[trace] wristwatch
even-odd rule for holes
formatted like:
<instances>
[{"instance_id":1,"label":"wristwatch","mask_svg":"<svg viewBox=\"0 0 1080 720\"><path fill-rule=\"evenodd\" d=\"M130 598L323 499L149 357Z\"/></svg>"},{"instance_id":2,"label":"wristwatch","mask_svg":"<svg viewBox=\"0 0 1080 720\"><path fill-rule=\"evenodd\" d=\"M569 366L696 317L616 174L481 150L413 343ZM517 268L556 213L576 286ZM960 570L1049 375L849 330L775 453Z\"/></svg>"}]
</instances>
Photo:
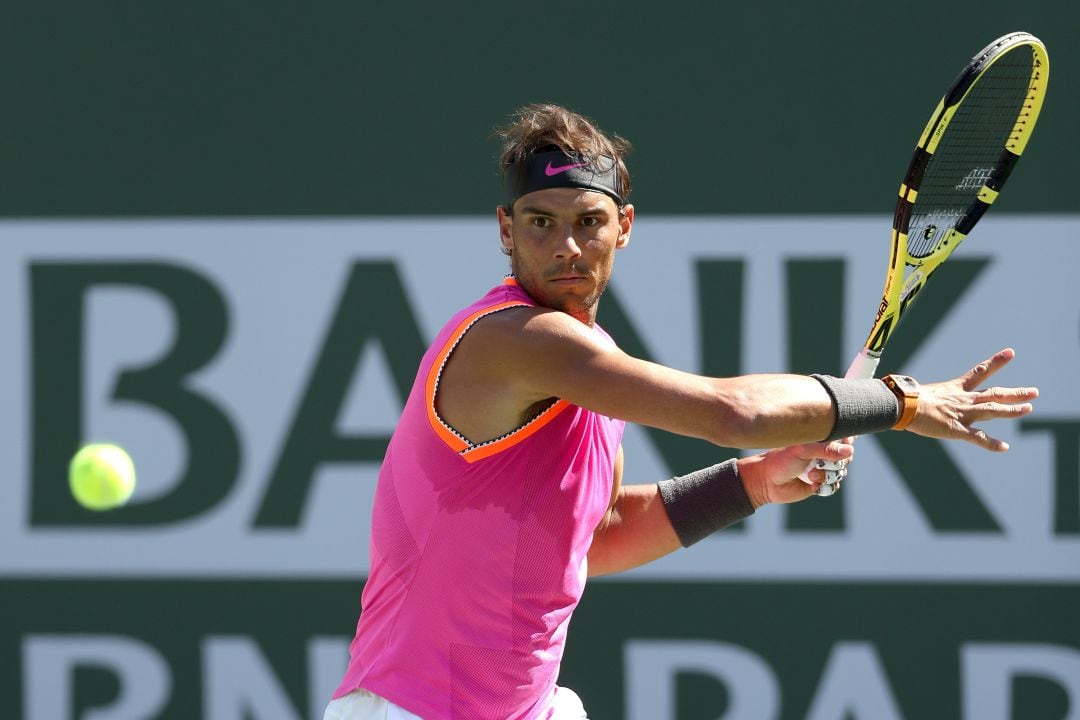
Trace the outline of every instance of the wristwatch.
<instances>
[{"instance_id":1,"label":"wristwatch","mask_svg":"<svg viewBox=\"0 0 1080 720\"><path fill-rule=\"evenodd\" d=\"M900 417L891 429L896 430L901 430L907 427L912 421L916 414L920 392L920 387L917 381L911 377L897 374L889 374L882 378L887 387L896 395L900 405Z\"/></svg>"}]
</instances>

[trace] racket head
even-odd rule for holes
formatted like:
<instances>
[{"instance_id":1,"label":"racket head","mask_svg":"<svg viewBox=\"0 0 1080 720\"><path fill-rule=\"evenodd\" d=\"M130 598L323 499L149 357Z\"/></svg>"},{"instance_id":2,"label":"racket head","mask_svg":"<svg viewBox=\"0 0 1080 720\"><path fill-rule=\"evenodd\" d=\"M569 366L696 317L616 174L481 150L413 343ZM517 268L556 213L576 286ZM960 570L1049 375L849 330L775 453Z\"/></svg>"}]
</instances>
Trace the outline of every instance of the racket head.
<instances>
[{"instance_id":1,"label":"racket head","mask_svg":"<svg viewBox=\"0 0 1080 720\"><path fill-rule=\"evenodd\" d=\"M1044 44L1027 32L1013 32L995 40L970 61L939 102L921 134L900 189L892 227L890 264L883 295L863 352L877 358L904 313L928 279L969 234L997 198L1029 140L1043 105L1049 76L1049 59Z\"/></svg>"}]
</instances>

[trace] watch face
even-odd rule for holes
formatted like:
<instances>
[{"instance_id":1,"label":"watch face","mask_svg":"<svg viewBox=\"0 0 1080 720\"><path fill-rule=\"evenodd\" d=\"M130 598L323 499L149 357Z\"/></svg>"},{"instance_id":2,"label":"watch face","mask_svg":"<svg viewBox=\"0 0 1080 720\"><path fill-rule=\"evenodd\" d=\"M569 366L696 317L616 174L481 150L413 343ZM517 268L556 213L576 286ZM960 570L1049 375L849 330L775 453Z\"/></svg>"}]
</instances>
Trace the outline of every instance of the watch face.
<instances>
[{"instance_id":1,"label":"watch face","mask_svg":"<svg viewBox=\"0 0 1080 720\"><path fill-rule=\"evenodd\" d=\"M906 395L917 395L919 392L919 385L914 379L908 376L894 374L889 376L892 380L898 389Z\"/></svg>"}]
</instances>

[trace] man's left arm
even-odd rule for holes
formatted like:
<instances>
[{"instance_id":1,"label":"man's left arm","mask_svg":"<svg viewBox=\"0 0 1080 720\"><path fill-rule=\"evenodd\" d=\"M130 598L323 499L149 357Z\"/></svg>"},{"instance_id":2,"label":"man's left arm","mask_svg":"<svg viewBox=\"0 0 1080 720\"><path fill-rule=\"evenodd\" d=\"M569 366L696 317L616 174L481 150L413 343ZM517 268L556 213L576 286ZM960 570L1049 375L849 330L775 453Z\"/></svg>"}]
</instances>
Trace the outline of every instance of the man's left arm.
<instances>
[{"instance_id":1,"label":"man's left arm","mask_svg":"<svg viewBox=\"0 0 1080 720\"><path fill-rule=\"evenodd\" d=\"M763 504L798 502L814 494L822 477L819 470L810 471L810 485L797 478L813 459L836 461L852 459L854 447L848 440L826 443L811 443L783 448L727 462L680 477L649 485L622 485L624 453L620 446L614 465L612 498L608 511L595 531L588 557L590 576L621 572L651 562L747 516Z\"/></svg>"}]
</instances>

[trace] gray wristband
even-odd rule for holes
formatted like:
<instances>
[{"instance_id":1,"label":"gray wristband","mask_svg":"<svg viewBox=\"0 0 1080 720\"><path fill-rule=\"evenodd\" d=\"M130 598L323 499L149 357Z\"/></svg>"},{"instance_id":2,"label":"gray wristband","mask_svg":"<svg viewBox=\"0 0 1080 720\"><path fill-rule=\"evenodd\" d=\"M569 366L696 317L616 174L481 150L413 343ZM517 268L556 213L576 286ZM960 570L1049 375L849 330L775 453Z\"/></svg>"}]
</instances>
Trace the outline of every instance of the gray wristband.
<instances>
[{"instance_id":1,"label":"gray wristband","mask_svg":"<svg viewBox=\"0 0 1080 720\"><path fill-rule=\"evenodd\" d=\"M834 426L825 441L879 432L891 429L899 419L900 407L897 397L880 379L845 379L816 374L811 376L822 384L832 399L836 414Z\"/></svg>"},{"instance_id":2,"label":"gray wristband","mask_svg":"<svg viewBox=\"0 0 1080 720\"><path fill-rule=\"evenodd\" d=\"M746 493L738 473L737 460L733 459L716 465L658 483L659 493L670 521L683 547L687 547L723 528L754 514L754 509Z\"/></svg>"}]
</instances>

